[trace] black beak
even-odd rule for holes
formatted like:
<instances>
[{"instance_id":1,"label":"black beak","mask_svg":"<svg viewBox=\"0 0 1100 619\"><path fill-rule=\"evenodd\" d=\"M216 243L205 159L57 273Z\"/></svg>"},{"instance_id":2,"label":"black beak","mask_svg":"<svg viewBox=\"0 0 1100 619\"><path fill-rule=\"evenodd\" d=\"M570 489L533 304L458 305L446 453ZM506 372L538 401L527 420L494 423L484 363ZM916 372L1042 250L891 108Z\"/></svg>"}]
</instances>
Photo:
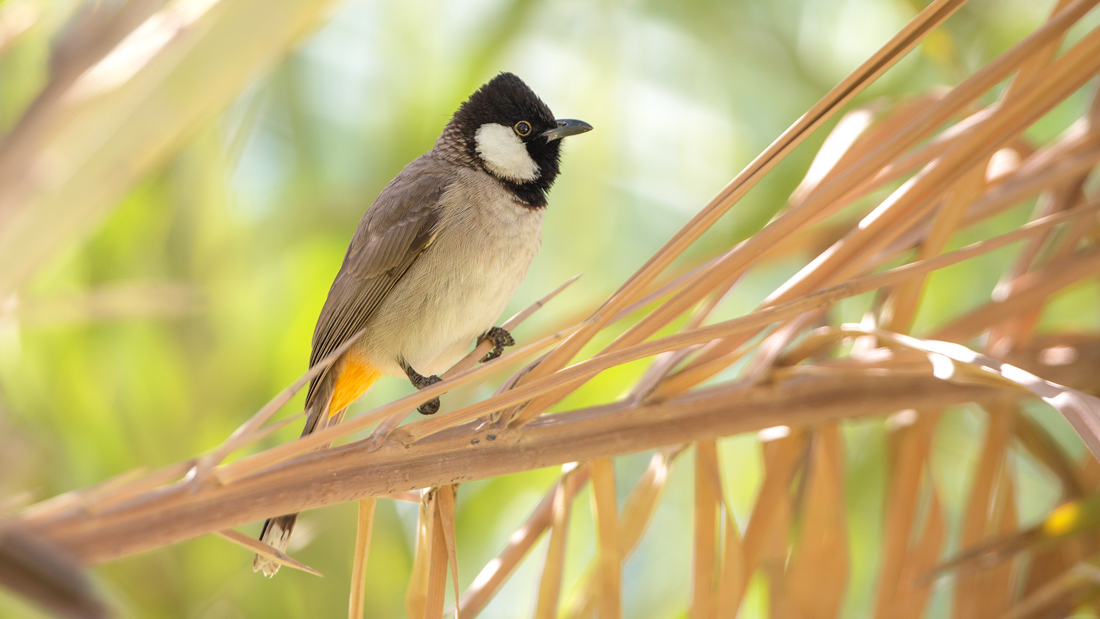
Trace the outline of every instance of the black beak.
<instances>
[{"instance_id":1,"label":"black beak","mask_svg":"<svg viewBox=\"0 0 1100 619\"><path fill-rule=\"evenodd\" d=\"M557 119L555 128L546 131L541 134L548 141L552 141L566 137L579 134L584 133L593 129L591 125L583 121L572 119Z\"/></svg>"}]
</instances>

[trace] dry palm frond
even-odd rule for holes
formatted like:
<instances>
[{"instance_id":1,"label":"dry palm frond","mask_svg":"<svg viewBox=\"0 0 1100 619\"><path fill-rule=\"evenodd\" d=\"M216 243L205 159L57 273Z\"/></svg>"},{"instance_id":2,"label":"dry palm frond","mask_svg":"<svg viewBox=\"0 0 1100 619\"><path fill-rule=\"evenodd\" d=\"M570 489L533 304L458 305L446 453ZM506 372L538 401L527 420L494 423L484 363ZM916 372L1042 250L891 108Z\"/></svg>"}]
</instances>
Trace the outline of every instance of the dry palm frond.
<instances>
[{"instance_id":1,"label":"dry palm frond","mask_svg":"<svg viewBox=\"0 0 1100 619\"><path fill-rule=\"evenodd\" d=\"M1060 0L1044 25L954 88L929 92L904 102L865 104L839 121L784 211L758 234L683 272L665 271L773 167L964 3L936 0L762 153L609 298L583 316L487 365L474 367L484 350L475 351L432 386L309 436L224 464L226 457L282 426L268 421L310 377L302 377L209 454L41 504L15 516L25 526L89 563L124 556L278 514L423 489L416 556L405 604L411 617L442 617L448 569L457 588L454 483L565 464L561 477L509 543L455 604L462 617L476 617L545 532L550 531L535 616L621 617L623 563L640 542L668 479L671 461L684 445L696 445L691 617L736 616L751 578L766 578L772 616L837 617L849 585L842 421L866 416L889 417L888 491L874 616L917 619L930 607L935 584L924 577L940 560L952 526L931 469L938 421L953 404L977 403L990 420L961 526L959 559L943 568L955 581L954 616L1032 616L1082 600L1097 588L1086 558L1096 553L1100 519L1081 518L1060 536L1037 536L1019 524L1014 450L1023 449L1061 482L1063 498L1078 506L1100 488L1100 405L1095 378L1100 369L1100 335L1035 332L1041 313L1062 290L1100 274L1100 202L1089 179L1100 164L1100 103L1097 99L1058 137L1036 144L1029 129L1100 74L1100 28L1066 39L1098 0ZM918 337L911 336L932 272L1006 248L1014 248L993 298ZM764 478L742 537L723 494L717 441L726 435L762 431ZM817 256L750 313L716 323L711 318L746 275L775 255L804 252ZM598 557L575 583L564 581L571 500L591 475ZM581 409L552 412L569 394L609 369L647 358L652 363L623 399ZM539 353L543 355L504 380L492 397L398 427L419 404ZM1082 467L1045 430L1020 412L1021 400L1044 399L1068 419L1093 454ZM659 450L620 512L616 502L614 456L650 449ZM867 292L877 295L862 325L838 325L832 313L838 302ZM1031 221L990 239L991 219L1036 198ZM609 325L628 318L634 321L607 346L586 357L581 354ZM361 591L369 517L360 527L352 591ZM315 448L373 427L372 437L314 453ZM984 239L948 253L963 233ZM991 106L985 96L1005 79L1011 82ZM863 216L821 223L846 207ZM56 239L51 237L26 260L36 262ZM361 614L362 597L352 596L351 615ZM0 220L0 259L8 249ZM545 300L506 324L516 325ZM983 335L981 352L966 347Z\"/></svg>"},{"instance_id":2,"label":"dry palm frond","mask_svg":"<svg viewBox=\"0 0 1100 619\"><path fill-rule=\"evenodd\" d=\"M363 588L365 584L365 572L373 528L373 519L377 500L373 497L359 500L356 537L351 580L349 606L349 619L362 619L365 606L365 598Z\"/></svg>"},{"instance_id":3,"label":"dry palm frond","mask_svg":"<svg viewBox=\"0 0 1100 619\"><path fill-rule=\"evenodd\" d=\"M597 606L600 619L616 619L622 616L621 591L621 559L620 526L616 495L615 473L612 459L598 459L591 463L593 507L597 533L597 553L599 566L597 580Z\"/></svg>"}]
</instances>

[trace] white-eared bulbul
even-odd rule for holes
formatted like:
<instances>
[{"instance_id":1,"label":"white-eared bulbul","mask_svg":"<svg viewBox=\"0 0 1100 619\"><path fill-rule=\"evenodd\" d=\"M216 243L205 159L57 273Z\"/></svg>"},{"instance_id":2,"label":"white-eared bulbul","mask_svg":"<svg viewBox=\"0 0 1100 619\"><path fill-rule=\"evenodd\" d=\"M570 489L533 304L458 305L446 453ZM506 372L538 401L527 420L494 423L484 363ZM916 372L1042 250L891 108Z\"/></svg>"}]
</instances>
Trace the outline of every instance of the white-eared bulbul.
<instances>
[{"instance_id":1,"label":"white-eared bulbul","mask_svg":"<svg viewBox=\"0 0 1100 619\"><path fill-rule=\"evenodd\" d=\"M514 342L508 333L494 325L517 289L539 247L547 193L559 172L561 138L592 130L591 126L578 120L556 120L547 105L517 76L504 72L480 88L457 110L432 149L409 164L386 186L360 221L319 317L312 340L311 368L363 328L366 332L338 360L310 383L306 398L308 418L302 435L339 422L346 407L358 398L383 374L405 374L417 389L437 382L439 374L468 352L472 343L490 339L495 346L486 361ZM284 552L298 514L269 518L259 539ZM257 555L253 568L270 576L278 570L278 564ZM419 407L423 414L436 413L440 402L436 399Z\"/></svg>"}]
</instances>

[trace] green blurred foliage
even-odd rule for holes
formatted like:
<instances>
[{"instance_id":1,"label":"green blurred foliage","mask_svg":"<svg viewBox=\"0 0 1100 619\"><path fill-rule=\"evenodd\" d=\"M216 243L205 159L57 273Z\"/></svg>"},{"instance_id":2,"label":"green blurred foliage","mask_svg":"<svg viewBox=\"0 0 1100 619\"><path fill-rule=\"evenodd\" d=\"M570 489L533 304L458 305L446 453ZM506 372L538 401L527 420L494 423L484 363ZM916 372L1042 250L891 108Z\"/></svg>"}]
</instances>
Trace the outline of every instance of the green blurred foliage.
<instances>
[{"instance_id":1,"label":"green blurred foliage","mask_svg":"<svg viewBox=\"0 0 1100 619\"><path fill-rule=\"evenodd\" d=\"M389 179L431 145L454 108L477 86L503 69L517 72L562 116L586 119L597 129L566 146L562 176L551 194L542 250L509 310L518 310L579 271L588 275L516 333L522 341L581 316L612 291L755 155L924 6L916 0L764 0L665 2L568 2L487 0L386 2L352 0L273 69L257 77L233 105L130 193L95 233L44 269L19 298L47 302L119 282L186 284L202 302L181 316L142 316L103 321L31 326L0 320L0 497L28 489L45 498L137 467L161 465L209 449L306 368L313 324L358 218ZM103 590L124 617L334 617L346 612L355 506L339 505L305 514L290 553L325 573L324 579L285 569L272 581L251 574L251 555L219 539L203 538L95 568ZM976 0L860 98L896 98L959 81L1032 30L1047 15L1050 1ZM691 466L678 466L644 543L624 569L625 612L628 617L682 617L690 589ZM862 421L846 427L852 572L844 613L864 617L873 601L884 490L885 431L881 421ZM557 474L546 470L462 485L458 507L459 574L463 589L506 542ZM414 543L415 505L381 501L367 570L369 616L400 617ZM41 0L42 20L0 56L0 127L11 127L48 76L48 50L75 6L67 0ZM680 261L683 267L714 255L758 229L782 206L826 134L821 131L778 168ZM917 324L918 334L985 301L1014 247L933 275ZM945 416L934 458L954 533L984 418L963 407ZM761 478L760 448L751 436L721 442L727 492L743 528ZM752 271L713 319L744 314L811 257L793 256ZM537 549L482 616L515 618L532 612L542 549ZM1094 283L1062 294L1043 318L1043 329L1097 329L1097 317L1080 311L1097 297ZM646 366L639 362L609 372L566 401L568 408L606 402L621 395ZM577 499L568 551L567 588L593 555L590 506L584 492ZM1019 497L1025 520L1037 520L1054 501L1040 467L1026 467ZM1049 138L1078 116L1086 99L1079 94L1041 123L1034 138ZM355 406L354 414L411 391L405 380L385 379ZM1030 205L960 235L958 245L1004 230L1026 219ZM646 466L646 453L618 459L620 501ZM741 617L766 616L766 582L754 580ZM834 319L858 321L870 300L864 297L839 304ZM492 393L491 384L460 390L443 400L449 408ZM1050 408L1034 412L1080 454L1080 447ZM0 592L0 616L39 616ZM944 608L948 593L939 591L933 608ZM291 439L290 428L264 445Z\"/></svg>"}]
</instances>

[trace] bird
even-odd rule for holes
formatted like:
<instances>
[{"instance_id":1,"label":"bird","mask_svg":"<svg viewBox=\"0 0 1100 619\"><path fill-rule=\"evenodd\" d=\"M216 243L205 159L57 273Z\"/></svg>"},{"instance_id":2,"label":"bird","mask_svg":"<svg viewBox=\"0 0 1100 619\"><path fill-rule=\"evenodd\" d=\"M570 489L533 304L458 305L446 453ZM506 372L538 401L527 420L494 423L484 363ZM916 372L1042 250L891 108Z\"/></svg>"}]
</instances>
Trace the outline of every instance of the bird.
<instances>
[{"instance_id":1,"label":"bird","mask_svg":"<svg viewBox=\"0 0 1100 619\"><path fill-rule=\"evenodd\" d=\"M383 189L358 224L320 314L312 337L311 368L360 332L360 336L329 367L310 382L306 397L307 419L302 436L340 422L346 408L383 375L405 376L418 390L439 381L438 375L470 351L471 345L489 339L494 347L481 361L492 360L515 341L508 332L494 325L518 288L540 246L547 194L559 174L562 138L590 131L592 126L576 119L556 119L548 106L515 74L503 71L479 88L458 108L431 149L405 166ZM266 520L259 540L284 553L298 516L293 513ZM252 567L270 577L276 573L280 564L258 554ZM434 414L440 407L438 397L418 407L421 414Z\"/></svg>"}]
</instances>

